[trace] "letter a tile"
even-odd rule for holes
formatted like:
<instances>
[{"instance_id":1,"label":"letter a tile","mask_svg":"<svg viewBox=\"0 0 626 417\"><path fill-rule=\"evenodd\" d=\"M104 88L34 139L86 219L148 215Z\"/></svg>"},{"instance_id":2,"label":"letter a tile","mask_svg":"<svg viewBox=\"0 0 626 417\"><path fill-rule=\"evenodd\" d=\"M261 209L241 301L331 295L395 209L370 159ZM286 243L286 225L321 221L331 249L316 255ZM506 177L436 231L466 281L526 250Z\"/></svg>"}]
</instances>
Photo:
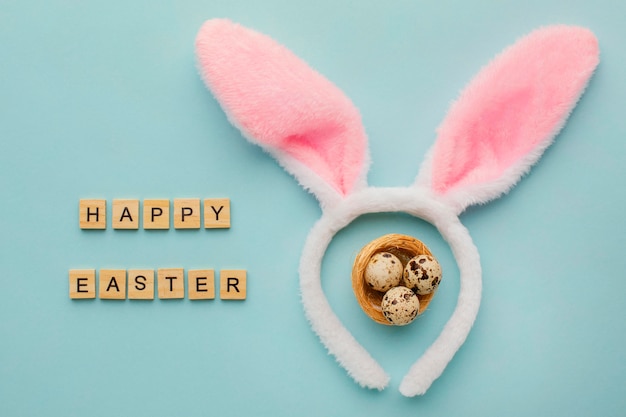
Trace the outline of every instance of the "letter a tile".
<instances>
[{"instance_id":1,"label":"letter a tile","mask_svg":"<svg viewBox=\"0 0 626 417\"><path fill-rule=\"evenodd\" d=\"M126 270L100 270L99 275L99 297L102 299L113 299L122 300L126 298Z\"/></svg>"},{"instance_id":2,"label":"letter a tile","mask_svg":"<svg viewBox=\"0 0 626 417\"><path fill-rule=\"evenodd\" d=\"M139 229L139 200L114 199L112 206L112 224L114 229Z\"/></svg>"}]
</instances>

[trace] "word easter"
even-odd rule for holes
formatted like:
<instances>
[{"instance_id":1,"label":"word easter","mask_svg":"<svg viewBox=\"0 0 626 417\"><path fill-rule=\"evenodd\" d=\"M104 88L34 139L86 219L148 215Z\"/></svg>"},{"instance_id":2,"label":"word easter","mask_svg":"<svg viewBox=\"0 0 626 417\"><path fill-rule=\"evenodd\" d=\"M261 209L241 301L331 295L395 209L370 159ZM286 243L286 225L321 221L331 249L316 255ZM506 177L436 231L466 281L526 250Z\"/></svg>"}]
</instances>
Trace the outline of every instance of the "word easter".
<instances>
[{"instance_id":1,"label":"word easter","mask_svg":"<svg viewBox=\"0 0 626 417\"><path fill-rule=\"evenodd\" d=\"M173 207L174 229L201 229L201 212L205 229L230 228L230 200L223 198L218 199L204 199L204 210L201 211L201 199L174 199ZM103 199L81 199L79 205L79 225L81 229L107 229L107 202ZM140 207L139 199L114 199L111 212L113 229L139 229ZM143 203L143 229L170 229L170 200L145 199Z\"/></svg>"},{"instance_id":2,"label":"word easter","mask_svg":"<svg viewBox=\"0 0 626 417\"><path fill-rule=\"evenodd\" d=\"M151 269L143 270L131 270L101 269L99 273L99 298L123 300L127 298L139 300L153 300L155 293L155 271ZM159 299L180 299L185 297L185 279L184 268L163 268L157 270L157 291ZM206 270L187 270L187 296L191 300L215 299L215 286L214 269ZM74 299L96 299L96 269L71 269L69 273L69 298ZM247 270L220 270L220 298L227 300L245 300L247 293Z\"/></svg>"}]
</instances>

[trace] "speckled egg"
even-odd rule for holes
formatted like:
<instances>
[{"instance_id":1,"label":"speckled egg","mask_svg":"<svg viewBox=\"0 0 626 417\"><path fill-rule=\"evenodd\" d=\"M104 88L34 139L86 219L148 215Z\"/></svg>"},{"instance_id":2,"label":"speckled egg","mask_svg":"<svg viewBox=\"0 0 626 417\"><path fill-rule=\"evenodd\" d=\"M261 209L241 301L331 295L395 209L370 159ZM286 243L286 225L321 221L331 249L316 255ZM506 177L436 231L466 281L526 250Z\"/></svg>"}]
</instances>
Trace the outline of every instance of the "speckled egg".
<instances>
[{"instance_id":1,"label":"speckled egg","mask_svg":"<svg viewBox=\"0 0 626 417\"><path fill-rule=\"evenodd\" d=\"M437 288L442 278L442 272L441 267L437 260L432 256L428 255L418 255L410 260L405 267L403 277L403 285L411 289L418 295L425 295L434 292Z\"/></svg>"},{"instance_id":2,"label":"speckled egg","mask_svg":"<svg viewBox=\"0 0 626 417\"><path fill-rule=\"evenodd\" d=\"M397 286L387 291L382 300L381 306L383 314L387 321L394 325L406 325L412 322L417 316L419 309L419 300L416 294L409 288L402 286Z\"/></svg>"},{"instance_id":3,"label":"speckled egg","mask_svg":"<svg viewBox=\"0 0 626 417\"><path fill-rule=\"evenodd\" d=\"M380 252L373 255L367 264L364 275L364 279L369 286L376 291L385 292L391 288L399 285L402 278L403 270L403 266L400 260L393 254L386 252Z\"/></svg>"}]
</instances>

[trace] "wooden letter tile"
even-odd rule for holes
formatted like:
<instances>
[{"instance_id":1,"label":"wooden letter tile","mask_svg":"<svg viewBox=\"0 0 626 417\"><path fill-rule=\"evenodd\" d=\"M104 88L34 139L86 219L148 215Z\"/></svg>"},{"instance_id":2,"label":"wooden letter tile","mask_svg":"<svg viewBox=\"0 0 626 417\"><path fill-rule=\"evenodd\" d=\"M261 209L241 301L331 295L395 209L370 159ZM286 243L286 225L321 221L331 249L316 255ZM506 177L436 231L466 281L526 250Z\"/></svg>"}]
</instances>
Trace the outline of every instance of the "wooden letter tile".
<instances>
[{"instance_id":1,"label":"wooden letter tile","mask_svg":"<svg viewBox=\"0 0 626 417\"><path fill-rule=\"evenodd\" d=\"M170 200L144 200L143 205L143 229L169 229L170 225Z\"/></svg>"},{"instance_id":2,"label":"wooden letter tile","mask_svg":"<svg viewBox=\"0 0 626 417\"><path fill-rule=\"evenodd\" d=\"M139 200L114 199L112 206L112 224L114 229L139 229Z\"/></svg>"},{"instance_id":3,"label":"wooden letter tile","mask_svg":"<svg viewBox=\"0 0 626 417\"><path fill-rule=\"evenodd\" d=\"M128 299L134 299L150 300L154 299L154 270L128 270Z\"/></svg>"},{"instance_id":4,"label":"wooden letter tile","mask_svg":"<svg viewBox=\"0 0 626 417\"><path fill-rule=\"evenodd\" d=\"M99 271L99 297L102 299L126 299L126 270L112 270L104 269Z\"/></svg>"},{"instance_id":5,"label":"wooden letter tile","mask_svg":"<svg viewBox=\"0 0 626 417\"><path fill-rule=\"evenodd\" d=\"M214 271L213 270L190 270L187 272L188 280L188 297L190 300L215 299Z\"/></svg>"},{"instance_id":6,"label":"wooden letter tile","mask_svg":"<svg viewBox=\"0 0 626 417\"><path fill-rule=\"evenodd\" d=\"M171 268L169 269L158 269L158 297L161 299L173 299L184 298L184 268Z\"/></svg>"},{"instance_id":7,"label":"wooden letter tile","mask_svg":"<svg viewBox=\"0 0 626 417\"><path fill-rule=\"evenodd\" d=\"M205 229L216 228L230 228L230 199L204 199L204 225Z\"/></svg>"},{"instance_id":8,"label":"wooden letter tile","mask_svg":"<svg viewBox=\"0 0 626 417\"><path fill-rule=\"evenodd\" d=\"M247 275L246 270L220 270L220 298L226 300L242 300L246 299L247 287Z\"/></svg>"},{"instance_id":9,"label":"wooden letter tile","mask_svg":"<svg viewBox=\"0 0 626 417\"><path fill-rule=\"evenodd\" d=\"M177 229L200 229L200 199L174 199L174 227Z\"/></svg>"},{"instance_id":10,"label":"wooden letter tile","mask_svg":"<svg viewBox=\"0 0 626 417\"><path fill-rule=\"evenodd\" d=\"M71 299L93 299L96 297L95 284L95 269L90 269L86 270L69 270L69 295Z\"/></svg>"},{"instance_id":11,"label":"wooden letter tile","mask_svg":"<svg viewBox=\"0 0 626 417\"><path fill-rule=\"evenodd\" d=\"M126 300L126 270L122 269L101 269L98 276L100 291L100 298L106 300Z\"/></svg>"},{"instance_id":12,"label":"wooden letter tile","mask_svg":"<svg viewBox=\"0 0 626 417\"><path fill-rule=\"evenodd\" d=\"M106 200L100 199L81 199L79 203L79 225L81 229L106 229Z\"/></svg>"}]
</instances>

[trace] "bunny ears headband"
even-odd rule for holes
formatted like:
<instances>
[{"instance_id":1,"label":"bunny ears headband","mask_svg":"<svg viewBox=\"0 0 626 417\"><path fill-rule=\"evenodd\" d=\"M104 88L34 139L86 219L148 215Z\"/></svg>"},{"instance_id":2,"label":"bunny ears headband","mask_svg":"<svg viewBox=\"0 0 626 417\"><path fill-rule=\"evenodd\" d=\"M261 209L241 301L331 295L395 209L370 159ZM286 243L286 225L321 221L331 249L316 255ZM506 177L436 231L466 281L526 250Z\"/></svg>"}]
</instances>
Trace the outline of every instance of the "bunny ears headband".
<instances>
[{"instance_id":1,"label":"bunny ears headband","mask_svg":"<svg viewBox=\"0 0 626 417\"><path fill-rule=\"evenodd\" d=\"M463 91L438 129L436 142L425 158L415 182L409 187L387 188L368 187L366 181L369 159L366 135L357 109L339 89L288 50L268 37L226 20L217 19L206 22L197 35L196 48L202 77L223 108L229 119L247 139L265 149L308 190L316 196L323 210L322 216L311 230L304 246L299 269L302 300L310 324L323 343L356 382L365 387L383 389L389 381L387 374L341 323L332 310L322 290L320 275L322 259L333 236L361 214L380 212L405 212L434 224L450 246L460 271L460 291L455 311L437 339L412 366L400 385L400 391L405 397L424 394L464 342L476 317L480 302L482 283L479 254L468 232L457 217L469 206L488 202L507 192L535 163L560 130L585 88L599 60L597 40L588 29L569 26L552 26L534 31L505 50L483 69Z\"/></svg>"}]
</instances>

